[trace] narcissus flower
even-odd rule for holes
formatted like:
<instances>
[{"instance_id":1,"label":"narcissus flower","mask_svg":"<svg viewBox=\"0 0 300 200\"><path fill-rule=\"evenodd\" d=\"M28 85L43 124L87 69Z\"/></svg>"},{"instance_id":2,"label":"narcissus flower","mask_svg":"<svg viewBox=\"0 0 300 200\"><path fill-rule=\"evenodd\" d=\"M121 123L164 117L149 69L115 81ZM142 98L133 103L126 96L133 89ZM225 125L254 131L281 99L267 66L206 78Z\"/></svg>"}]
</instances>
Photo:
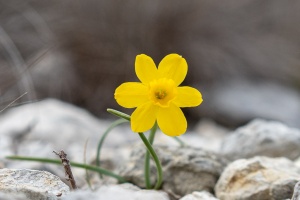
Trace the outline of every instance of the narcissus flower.
<instances>
[{"instance_id":1,"label":"narcissus flower","mask_svg":"<svg viewBox=\"0 0 300 200\"><path fill-rule=\"evenodd\" d=\"M137 76L141 82L127 82L120 85L116 90L114 95L118 104L126 108L136 108L131 117L131 129L135 132L144 132L152 128L156 121L159 127L164 134L171 136L178 136L186 132L187 126L187 121L180 107L192 107L200 105L203 100L200 92L194 88L186 86L179 86L183 81L186 76L188 69L186 60L177 54L170 54L163 58L157 68L152 58L144 54L136 56L135 67L135 71Z\"/></svg>"}]
</instances>

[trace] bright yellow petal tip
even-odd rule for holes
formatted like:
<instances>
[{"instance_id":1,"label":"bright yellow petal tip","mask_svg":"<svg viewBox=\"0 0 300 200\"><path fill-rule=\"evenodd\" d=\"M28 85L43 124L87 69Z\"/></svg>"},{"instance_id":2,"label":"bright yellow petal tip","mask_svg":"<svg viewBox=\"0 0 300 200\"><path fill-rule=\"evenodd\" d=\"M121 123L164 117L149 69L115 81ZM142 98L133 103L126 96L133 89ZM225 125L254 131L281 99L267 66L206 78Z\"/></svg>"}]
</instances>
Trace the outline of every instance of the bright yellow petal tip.
<instances>
[{"instance_id":1,"label":"bright yellow petal tip","mask_svg":"<svg viewBox=\"0 0 300 200\"><path fill-rule=\"evenodd\" d=\"M182 83L186 76L188 69L187 63L185 59L181 56L177 54L170 54L166 56L165 56L159 64L158 69L159 74L161 78L164 78L171 79L175 82L176 86L180 85Z\"/></svg>"},{"instance_id":2,"label":"bright yellow petal tip","mask_svg":"<svg viewBox=\"0 0 300 200\"><path fill-rule=\"evenodd\" d=\"M203 102L202 95L197 89L191 87L185 86L183 87L178 87L177 90L177 95L175 99L174 100L174 104L175 104L179 107L194 107L198 106Z\"/></svg>"},{"instance_id":3,"label":"bright yellow petal tip","mask_svg":"<svg viewBox=\"0 0 300 200\"><path fill-rule=\"evenodd\" d=\"M161 108L158 113L157 118L157 122L162 132L169 136L179 136L187 131L187 122L185 117L183 113L180 108L172 104L170 107L166 108Z\"/></svg>"},{"instance_id":4,"label":"bright yellow petal tip","mask_svg":"<svg viewBox=\"0 0 300 200\"><path fill-rule=\"evenodd\" d=\"M135 71L137 76L142 83L147 85L150 82L158 77L158 71L154 62L151 57L148 56L144 54L141 54L137 56L135 62Z\"/></svg>"}]
</instances>

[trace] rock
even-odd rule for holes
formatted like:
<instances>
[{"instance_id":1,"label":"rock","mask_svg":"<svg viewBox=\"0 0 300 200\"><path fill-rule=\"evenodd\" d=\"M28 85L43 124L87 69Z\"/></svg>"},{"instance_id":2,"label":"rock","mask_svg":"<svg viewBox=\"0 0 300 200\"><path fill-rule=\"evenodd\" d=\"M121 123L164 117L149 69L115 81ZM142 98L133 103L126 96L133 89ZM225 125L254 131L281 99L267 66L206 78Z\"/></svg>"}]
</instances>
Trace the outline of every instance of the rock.
<instances>
[{"instance_id":1,"label":"rock","mask_svg":"<svg viewBox=\"0 0 300 200\"><path fill-rule=\"evenodd\" d=\"M8 169L0 169L0 191L4 193L15 195L16 194L24 194L28 200L33 200L37 199L42 200L55 200L68 194L69 192L69 187L65 184L56 176L48 172L42 171L22 169Z\"/></svg>"},{"instance_id":2,"label":"rock","mask_svg":"<svg viewBox=\"0 0 300 200\"><path fill-rule=\"evenodd\" d=\"M13 142L11 137L6 135L0 135L0 169L3 168L4 168L4 166L7 162L8 161L4 159L5 156L14 154L13 149Z\"/></svg>"},{"instance_id":3,"label":"rock","mask_svg":"<svg viewBox=\"0 0 300 200\"><path fill-rule=\"evenodd\" d=\"M220 150L222 154L232 160L243 158L248 158L259 155L271 157L286 157L290 159L295 159L300 156L300 131L296 129L290 128L283 124L279 122L257 119L244 126L239 128L236 130L224 140Z\"/></svg>"},{"instance_id":4,"label":"rock","mask_svg":"<svg viewBox=\"0 0 300 200\"><path fill-rule=\"evenodd\" d=\"M221 144L224 138L228 136L229 132L230 131L211 120L207 119L203 119L198 123L197 123L194 129L180 136L180 139L187 145L192 147L199 148L210 151L215 152L219 152ZM166 144L169 146L177 146L180 144L172 137L170 137L158 131L158 134L156 134L154 144L164 145Z\"/></svg>"},{"instance_id":5,"label":"rock","mask_svg":"<svg viewBox=\"0 0 300 200\"><path fill-rule=\"evenodd\" d=\"M292 196L291 200L300 200L300 182L296 183L296 184L294 188L293 196Z\"/></svg>"},{"instance_id":6,"label":"rock","mask_svg":"<svg viewBox=\"0 0 300 200\"><path fill-rule=\"evenodd\" d=\"M210 119L202 119L197 124L194 131L196 133L194 138L191 140L189 140L187 144L196 147L205 149L211 151L215 152L219 152L220 147L225 137L226 137L230 134L228 129L224 127L223 127L212 120ZM192 136L192 134L185 134L188 138L188 136ZM198 138L198 140L195 139Z\"/></svg>"},{"instance_id":7,"label":"rock","mask_svg":"<svg viewBox=\"0 0 300 200\"><path fill-rule=\"evenodd\" d=\"M92 200L122 200L126 199L131 200L169 200L168 196L165 192L161 191L151 190L142 190L139 188L130 184L124 184L120 185L109 185L100 187L97 191L89 191L79 190L72 192L67 196L62 199L65 200L87 200L85 199Z\"/></svg>"},{"instance_id":8,"label":"rock","mask_svg":"<svg viewBox=\"0 0 300 200\"><path fill-rule=\"evenodd\" d=\"M229 164L223 172L215 187L215 192L218 199L225 200L229 200L238 199L242 200L265 199L281 200L292 197L294 185L300 180L300 169L295 166L293 162L285 158L254 157L250 159L243 159L237 160Z\"/></svg>"},{"instance_id":9,"label":"rock","mask_svg":"<svg viewBox=\"0 0 300 200\"><path fill-rule=\"evenodd\" d=\"M185 196L178 200L218 200L218 199L214 197L211 193L204 191L200 192L194 192L191 194L189 194Z\"/></svg>"},{"instance_id":10,"label":"rock","mask_svg":"<svg viewBox=\"0 0 300 200\"><path fill-rule=\"evenodd\" d=\"M80 145L82 149L86 140L89 140L89 147L95 148L102 134L110 124L110 121L102 121L93 116L85 110L64 102L53 99L47 99L42 101L17 107L9 110L0 116L0 134L11 136L15 142L21 142L25 140L35 140L44 141L52 144L54 150L60 150L67 146ZM120 129L118 127L112 131L114 138L108 137L105 144L112 146L117 146L125 141L132 142L135 138L140 139L136 135L131 133L129 127ZM79 161L78 155L74 156Z\"/></svg>"},{"instance_id":11,"label":"rock","mask_svg":"<svg viewBox=\"0 0 300 200\"><path fill-rule=\"evenodd\" d=\"M3 200L25 200L27 199L25 195L21 193L22 194L16 193L8 193L0 192L0 199Z\"/></svg>"},{"instance_id":12,"label":"rock","mask_svg":"<svg viewBox=\"0 0 300 200\"><path fill-rule=\"evenodd\" d=\"M155 149L162 164L164 181L162 186L164 190L174 194L182 196L193 192L194 191L199 191L203 190L212 191L218 178L223 170L223 168L226 164L226 160L218 156L217 154L200 149L189 147L159 146L155 146ZM133 148L134 149L129 160L125 162L123 166L119 169L119 173L131 182L141 187L145 187L144 182L144 161L145 147L140 145ZM152 161L151 169L152 175L151 180L154 184L156 177L156 169Z\"/></svg>"},{"instance_id":13,"label":"rock","mask_svg":"<svg viewBox=\"0 0 300 200\"><path fill-rule=\"evenodd\" d=\"M231 81L221 82L215 85L209 90L208 94L203 94L204 97L210 101L205 106L201 106L195 109L208 114L212 118L219 122L228 126L235 127L250 121L251 119L260 118L277 121L280 121L288 125L296 128L300 128L299 120L300 116L300 94L297 88L288 87L281 84L262 81L248 81L244 79L235 79ZM279 96L285 98L278 98ZM195 110L191 111L195 113Z\"/></svg>"},{"instance_id":14,"label":"rock","mask_svg":"<svg viewBox=\"0 0 300 200\"><path fill-rule=\"evenodd\" d=\"M42 157L58 159L52 150L58 151L63 149L68 155L68 160L76 162L83 162L85 149L85 142L88 141L86 151L86 163L92 163L95 159L98 142L103 134L112 122L109 121L99 120L86 111L70 104L52 99L47 99L42 101L13 108L1 114L0 119L0 164L7 168L22 168L42 170L46 170L58 175L62 178L65 178L63 169L61 165L58 166L46 163L19 161L10 162L2 158L6 156L14 154L25 156ZM105 141L102 154L104 159L112 162L112 169L129 155L130 151L122 150L133 142L139 140L138 136L130 131L129 125L117 127L112 130L110 134ZM74 175L79 186L81 186L86 183L85 178L85 171L77 168L73 168ZM108 158L106 153L113 150L113 154Z\"/></svg>"}]
</instances>

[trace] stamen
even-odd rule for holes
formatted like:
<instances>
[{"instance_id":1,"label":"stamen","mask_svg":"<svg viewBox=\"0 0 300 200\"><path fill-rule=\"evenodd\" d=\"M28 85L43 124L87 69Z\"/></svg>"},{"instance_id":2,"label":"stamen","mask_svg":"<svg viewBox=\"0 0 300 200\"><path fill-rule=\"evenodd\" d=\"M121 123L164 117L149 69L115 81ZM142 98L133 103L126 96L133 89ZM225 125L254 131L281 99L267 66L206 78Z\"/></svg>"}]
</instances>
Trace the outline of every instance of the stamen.
<instances>
[{"instance_id":1,"label":"stamen","mask_svg":"<svg viewBox=\"0 0 300 200\"><path fill-rule=\"evenodd\" d=\"M167 95L166 91L162 90L158 90L160 91L155 92L155 97L158 99L164 99Z\"/></svg>"}]
</instances>

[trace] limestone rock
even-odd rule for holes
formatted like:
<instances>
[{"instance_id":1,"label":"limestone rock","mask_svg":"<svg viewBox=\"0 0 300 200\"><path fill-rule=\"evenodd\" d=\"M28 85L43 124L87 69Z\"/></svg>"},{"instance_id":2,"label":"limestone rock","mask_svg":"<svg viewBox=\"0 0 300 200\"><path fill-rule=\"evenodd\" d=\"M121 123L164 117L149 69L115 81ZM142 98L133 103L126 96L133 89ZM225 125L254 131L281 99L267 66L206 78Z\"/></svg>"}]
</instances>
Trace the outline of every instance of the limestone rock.
<instances>
[{"instance_id":1,"label":"limestone rock","mask_svg":"<svg viewBox=\"0 0 300 200\"><path fill-rule=\"evenodd\" d=\"M191 194L189 194L185 196L178 200L218 200L218 199L214 197L211 193L204 191L200 192L194 192Z\"/></svg>"},{"instance_id":2,"label":"limestone rock","mask_svg":"<svg viewBox=\"0 0 300 200\"><path fill-rule=\"evenodd\" d=\"M5 160L4 157L9 155L16 154L23 156L44 157L58 159L53 150L57 151L64 150L68 155L68 160L76 162L83 162L84 156L84 150L85 142L88 141L86 151L86 162L91 163L95 159L98 142L103 134L111 123L110 121L100 120L96 118L86 111L70 104L53 99L48 99L34 103L24 105L10 109L0 115L0 166L8 168L23 168L41 170L46 170L54 173L64 179L64 173L62 166L58 166L46 163L31 162L21 161L23 162ZM139 140L138 136L130 131L130 127L128 125L124 127L115 127L105 141L104 148L108 149L103 151L103 159L110 159L111 163L116 165L129 155L130 151L123 151L122 148L134 141ZM72 169L78 185L81 186L86 183L85 178L85 171L77 168ZM112 148L114 156L104 157L109 153L104 152L112 152Z\"/></svg>"},{"instance_id":3,"label":"limestone rock","mask_svg":"<svg viewBox=\"0 0 300 200\"><path fill-rule=\"evenodd\" d=\"M300 180L300 170L289 160L285 158L254 157L250 159L243 159L237 160L228 165L222 174L215 188L217 198L224 200L233 200L237 199L242 200L267 199L280 200L292 197L294 185Z\"/></svg>"},{"instance_id":4,"label":"limestone rock","mask_svg":"<svg viewBox=\"0 0 300 200\"><path fill-rule=\"evenodd\" d=\"M241 158L248 158L259 155L263 156L274 157L286 157L292 159L294 159L300 156L300 131L297 129L290 128L281 123L273 121L268 121L257 119L248 124L235 130L234 132L225 139L221 147L220 152L224 155L233 160Z\"/></svg>"},{"instance_id":5,"label":"limestone rock","mask_svg":"<svg viewBox=\"0 0 300 200\"><path fill-rule=\"evenodd\" d=\"M300 182L296 183L296 184L294 188L294 192L292 197L291 200L300 200Z\"/></svg>"},{"instance_id":6,"label":"limestone rock","mask_svg":"<svg viewBox=\"0 0 300 200\"><path fill-rule=\"evenodd\" d=\"M16 194L12 193L8 193L0 192L0 199L3 200L26 200L26 196L24 194L14 193Z\"/></svg>"},{"instance_id":7,"label":"limestone rock","mask_svg":"<svg viewBox=\"0 0 300 200\"><path fill-rule=\"evenodd\" d=\"M5 163L8 162L3 158L8 155L12 155L13 153L13 142L11 138L12 137L10 137L6 135L0 135L0 168L4 168Z\"/></svg>"},{"instance_id":8,"label":"limestone rock","mask_svg":"<svg viewBox=\"0 0 300 200\"><path fill-rule=\"evenodd\" d=\"M185 143L192 147L199 148L209 151L215 152L218 153L220 149L220 147L225 137L227 137L229 133L229 130L213 121L208 119L201 119L196 125L193 131L187 132L187 133L180 136L180 139ZM168 144L168 146L178 146L178 142L173 138L166 135L159 131L157 131L161 133L156 134L154 144L156 144L163 145Z\"/></svg>"},{"instance_id":9,"label":"limestone rock","mask_svg":"<svg viewBox=\"0 0 300 200\"><path fill-rule=\"evenodd\" d=\"M85 110L67 103L53 99L48 99L34 103L25 105L8 110L8 111L0 116L0 134L3 135L10 136L14 141L19 143L25 140L37 140L51 144L55 150L60 150L68 146L72 147L75 145L79 145L83 148L85 141L89 139L89 147L95 148L97 145L102 133L107 129L111 122L98 119ZM126 134L123 132L130 131L129 127L120 129L118 127L111 132L115 137L108 137L106 141L106 145L117 146L125 141L132 141L136 138L137 140L140 139L133 134ZM75 158L81 161L77 154L73 158Z\"/></svg>"},{"instance_id":10,"label":"limestone rock","mask_svg":"<svg viewBox=\"0 0 300 200\"><path fill-rule=\"evenodd\" d=\"M65 184L56 176L48 172L42 171L22 169L0 169L0 191L4 193L12 194L13 195L18 194L22 194L26 196L26 200L33 200L37 199L42 200L55 200L69 193L69 187Z\"/></svg>"},{"instance_id":11,"label":"limestone rock","mask_svg":"<svg viewBox=\"0 0 300 200\"><path fill-rule=\"evenodd\" d=\"M163 187L164 191L170 191L175 194L182 196L193 192L194 191L199 191L203 190L212 191L226 163L225 159L219 157L217 154L199 149L188 147L155 146L155 149L162 164L164 180ZM145 146L135 146L129 161L124 162L124 166L119 169L121 175L123 176L133 183L141 187L144 187L144 160ZM151 166L152 177L151 182L155 184L156 174L155 166L152 161Z\"/></svg>"},{"instance_id":12,"label":"limestone rock","mask_svg":"<svg viewBox=\"0 0 300 200\"><path fill-rule=\"evenodd\" d=\"M89 191L79 190L72 192L67 196L62 199L64 200L117 200L169 200L168 196L165 192L161 191L151 190L142 190L139 188L130 184L124 184L120 185L109 185L100 187L97 191Z\"/></svg>"}]
</instances>

